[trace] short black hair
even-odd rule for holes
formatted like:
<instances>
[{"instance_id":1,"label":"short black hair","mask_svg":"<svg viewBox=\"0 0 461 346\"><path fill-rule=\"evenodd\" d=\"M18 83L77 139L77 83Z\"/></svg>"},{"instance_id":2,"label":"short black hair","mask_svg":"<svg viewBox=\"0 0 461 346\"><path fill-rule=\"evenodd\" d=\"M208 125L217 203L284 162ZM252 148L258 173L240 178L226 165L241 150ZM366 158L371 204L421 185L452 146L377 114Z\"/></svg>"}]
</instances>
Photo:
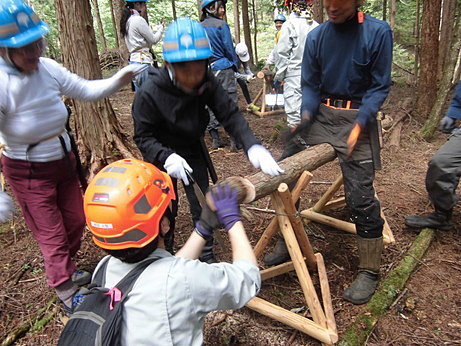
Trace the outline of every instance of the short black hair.
<instances>
[{"instance_id":1,"label":"short black hair","mask_svg":"<svg viewBox=\"0 0 461 346\"><path fill-rule=\"evenodd\" d=\"M158 245L158 235L155 239L145 246L141 248L131 248L119 250L102 249L111 256L115 257L123 262L130 263L136 263L141 261L148 257L151 253L157 249Z\"/></svg>"}]
</instances>

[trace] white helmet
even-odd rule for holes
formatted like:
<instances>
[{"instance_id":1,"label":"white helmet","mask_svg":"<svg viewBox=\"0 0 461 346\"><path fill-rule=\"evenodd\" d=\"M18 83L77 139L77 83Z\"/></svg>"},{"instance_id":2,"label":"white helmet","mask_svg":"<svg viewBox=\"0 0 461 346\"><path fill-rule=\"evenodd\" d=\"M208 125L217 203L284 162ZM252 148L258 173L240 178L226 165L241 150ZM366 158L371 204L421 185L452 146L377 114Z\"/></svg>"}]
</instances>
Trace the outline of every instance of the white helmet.
<instances>
[{"instance_id":1,"label":"white helmet","mask_svg":"<svg viewBox=\"0 0 461 346\"><path fill-rule=\"evenodd\" d=\"M248 53L248 48L245 43L241 42L242 43L238 43L235 47L235 51L239 58L242 62L246 62L250 60L249 51Z\"/></svg>"}]
</instances>

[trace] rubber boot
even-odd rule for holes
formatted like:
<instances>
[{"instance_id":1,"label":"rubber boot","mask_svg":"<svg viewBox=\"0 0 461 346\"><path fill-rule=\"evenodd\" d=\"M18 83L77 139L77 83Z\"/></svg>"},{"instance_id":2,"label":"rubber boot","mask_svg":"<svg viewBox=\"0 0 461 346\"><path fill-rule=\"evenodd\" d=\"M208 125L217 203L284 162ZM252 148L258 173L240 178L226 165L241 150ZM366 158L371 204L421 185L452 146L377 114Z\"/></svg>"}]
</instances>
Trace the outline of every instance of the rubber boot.
<instances>
[{"instance_id":1,"label":"rubber boot","mask_svg":"<svg viewBox=\"0 0 461 346\"><path fill-rule=\"evenodd\" d=\"M213 238L207 240L205 245L199 258L200 261L208 264L217 263L217 261L214 255L213 250Z\"/></svg>"},{"instance_id":2,"label":"rubber boot","mask_svg":"<svg viewBox=\"0 0 461 346\"><path fill-rule=\"evenodd\" d=\"M379 282L379 273L383 243L383 237L370 239L366 238L358 237L359 268L359 272L356 278L350 286L344 291L343 298L348 301L354 304L363 304L369 301L373 295Z\"/></svg>"},{"instance_id":3,"label":"rubber boot","mask_svg":"<svg viewBox=\"0 0 461 346\"><path fill-rule=\"evenodd\" d=\"M221 148L226 146L225 142L220 139L219 133L217 129L211 129L213 130L209 130L210 135L212 138L212 149L216 149Z\"/></svg>"},{"instance_id":4,"label":"rubber boot","mask_svg":"<svg viewBox=\"0 0 461 346\"><path fill-rule=\"evenodd\" d=\"M290 256L287 247L283 238L279 238L277 241L275 246L271 253L267 254L264 258L264 263L268 266L274 266L285 262L289 260Z\"/></svg>"},{"instance_id":5,"label":"rubber boot","mask_svg":"<svg viewBox=\"0 0 461 346\"><path fill-rule=\"evenodd\" d=\"M443 231L450 230L452 226L451 222L452 210L448 210L448 211L436 208L435 212L431 213L427 215L419 216L409 216L405 218L405 224L410 227L419 229L426 228L438 229Z\"/></svg>"}]
</instances>

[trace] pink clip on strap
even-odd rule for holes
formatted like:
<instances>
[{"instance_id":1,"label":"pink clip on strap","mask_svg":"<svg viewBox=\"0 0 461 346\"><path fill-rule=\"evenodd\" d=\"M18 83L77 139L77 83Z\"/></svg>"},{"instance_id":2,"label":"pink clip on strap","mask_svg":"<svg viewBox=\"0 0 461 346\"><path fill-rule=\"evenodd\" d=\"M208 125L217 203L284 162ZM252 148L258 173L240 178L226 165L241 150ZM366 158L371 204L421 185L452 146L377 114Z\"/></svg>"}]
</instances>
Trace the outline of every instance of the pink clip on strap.
<instances>
[{"instance_id":1,"label":"pink clip on strap","mask_svg":"<svg viewBox=\"0 0 461 346\"><path fill-rule=\"evenodd\" d=\"M104 294L110 295L111 299L110 304L110 310L112 311L114 308L116 303L120 302L122 295L121 291L118 288L114 287Z\"/></svg>"}]
</instances>

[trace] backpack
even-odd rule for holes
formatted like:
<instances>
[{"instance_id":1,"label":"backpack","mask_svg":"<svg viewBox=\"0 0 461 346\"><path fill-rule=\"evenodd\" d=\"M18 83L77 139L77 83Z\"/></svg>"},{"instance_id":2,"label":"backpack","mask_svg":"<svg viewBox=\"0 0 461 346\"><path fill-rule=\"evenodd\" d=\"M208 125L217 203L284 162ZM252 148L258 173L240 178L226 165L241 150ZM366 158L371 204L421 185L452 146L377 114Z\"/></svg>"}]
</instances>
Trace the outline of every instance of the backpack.
<instances>
[{"instance_id":1,"label":"backpack","mask_svg":"<svg viewBox=\"0 0 461 346\"><path fill-rule=\"evenodd\" d=\"M78 292L84 297L71 315L61 334L58 342L58 346L79 345L86 346L90 345L109 346L121 345L121 329L123 309L124 302L139 276L148 266L159 258L153 258L147 259L141 262L121 279L113 288L109 289L103 287L109 256L96 272L93 279L86 292Z\"/></svg>"}]
</instances>

